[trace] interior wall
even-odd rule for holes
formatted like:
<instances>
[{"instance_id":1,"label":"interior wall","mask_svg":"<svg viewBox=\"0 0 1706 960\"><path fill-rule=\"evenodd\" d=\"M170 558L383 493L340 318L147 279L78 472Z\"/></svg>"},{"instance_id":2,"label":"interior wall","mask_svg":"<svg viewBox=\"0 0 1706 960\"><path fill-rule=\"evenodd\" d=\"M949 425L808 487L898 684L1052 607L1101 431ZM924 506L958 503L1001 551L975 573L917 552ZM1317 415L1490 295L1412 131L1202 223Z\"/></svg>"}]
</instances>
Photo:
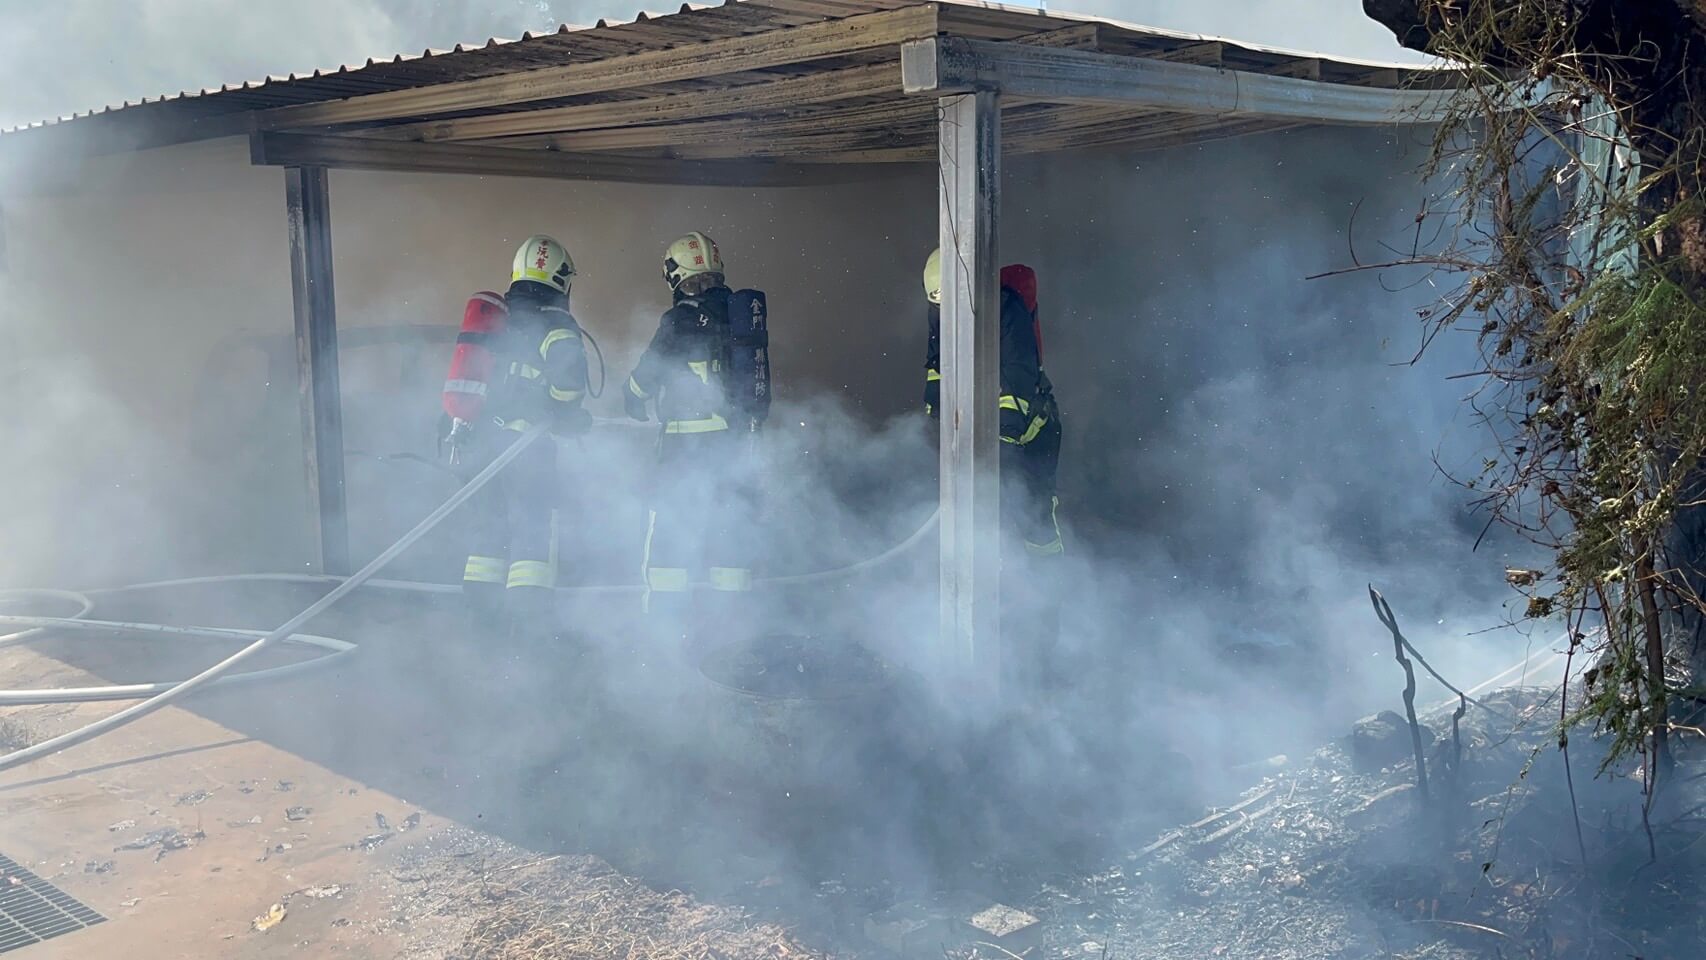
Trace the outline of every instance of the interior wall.
<instances>
[{"instance_id":1,"label":"interior wall","mask_svg":"<svg viewBox=\"0 0 1706 960\"><path fill-rule=\"evenodd\" d=\"M232 139L101 159L6 185L6 227L11 243L4 304L11 351L34 382L20 393L29 416L6 427L32 469L8 477L8 528L32 548L12 553L0 582L75 582L239 568L302 569L312 555L306 485L301 465L282 172L248 166L246 142ZM659 272L664 244L689 228L709 231L724 250L732 284L763 287L771 298L778 399L835 391L876 419L913 404L919 347L891 342L917 321L913 275L933 230L935 199L927 176L816 189L687 188L334 171L330 183L337 296L354 548L357 559L373 554L455 487L447 478L413 461L377 460L371 455L434 453L440 383L463 302L475 289L504 289L512 250L531 232L550 232L569 246L578 266L572 309L602 346L610 389L588 405L600 418L621 419L620 384L670 302ZM453 528L397 570L454 577ZM620 454L644 459L651 430L602 431ZM582 483L580 508L602 493L585 462L603 454L565 450Z\"/></svg>"},{"instance_id":2,"label":"interior wall","mask_svg":"<svg viewBox=\"0 0 1706 960\"><path fill-rule=\"evenodd\" d=\"M278 378L254 352L238 352L211 366L216 346L233 338L290 336L290 287L280 174L242 164L239 143L192 145L79 163L54 158L34 175L4 182L8 256L0 298L6 337L10 415L0 419L6 465L0 498L8 549L0 553L0 583L89 587L123 577L211 569L261 550L280 568L301 569L309 554L302 523L307 510L295 417L270 410L255 382Z\"/></svg>"}]
</instances>

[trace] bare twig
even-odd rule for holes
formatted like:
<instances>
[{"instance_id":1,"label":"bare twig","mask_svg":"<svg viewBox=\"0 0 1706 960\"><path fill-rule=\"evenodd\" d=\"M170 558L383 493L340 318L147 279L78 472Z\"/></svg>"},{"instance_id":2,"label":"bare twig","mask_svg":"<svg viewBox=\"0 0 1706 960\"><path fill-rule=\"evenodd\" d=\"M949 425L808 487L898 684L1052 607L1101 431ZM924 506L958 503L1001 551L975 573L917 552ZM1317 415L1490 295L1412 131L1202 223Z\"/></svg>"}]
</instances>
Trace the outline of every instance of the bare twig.
<instances>
[{"instance_id":1,"label":"bare twig","mask_svg":"<svg viewBox=\"0 0 1706 960\"><path fill-rule=\"evenodd\" d=\"M1459 693L1459 702L1452 715L1453 756L1452 773L1456 785L1461 785L1463 754L1460 723L1467 711L1467 696Z\"/></svg>"},{"instance_id":2,"label":"bare twig","mask_svg":"<svg viewBox=\"0 0 1706 960\"><path fill-rule=\"evenodd\" d=\"M974 941L974 945L986 947L1000 952L1012 960L1027 960L1021 955L996 944L990 943L983 941Z\"/></svg>"},{"instance_id":3,"label":"bare twig","mask_svg":"<svg viewBox=\"0 0 1706 960\"><path fill-rule=\"evenodd\" d=\"M1581 861L1585 868L1588 860L1578 803L1573 780L1573 771L1569 752L1568 699L1571 666L1575 653L1581 642L1581 633L1571 629L1570 640L1565 660L1564 678L1560 685L1561 693L1560 702L1559 746L1564 763L1574 825Z\"/></svg>"},{"instance_id":4,"label":"bare twig","mask_svg":"<svg viewBox=\"0 0 1706 960\"><path fill-rule=\"evenodd\" d=\"M1270 784L1257 791L1250 796L1235 804L1212 814L1186 826L1186 831L1199 829L1225 817L1238 812L1251 806L1273 792L1274 786Z\"/></svg>"},{"instance_id":5,"label":"bare twig","mask_svg":"<svg viewBox=\"0 0 1706 960\"><path fill-rule=\"evenodd\" d=\"M1246 815L1241 815L1237 821L1226 826L1203 838L1198 844L1205 846L1213 844L1243 829L1257 820L1267 816L1282 806L1282 801L1277 800L1254 813Z\"/></svg>"},{"instance_id":6,"label":"bare twig","mask_svg":"<svg viewBox=\"0 0 1706 960\"><path fill-rule=\"evenodd\" d=\"M1406 644L1390 608L1379 592L1371 584L1368 589L1377 616L1392 634L1396 658L1406 673L1406 686L1403 695L1411 736L1416 765L1416 775L1418 791L1425 804L1429 799L1427 782L1426 763L1420 728L1415 709L1416 682L1414 672L1405 654Z\"/></svg>"},{"instance_id":7,"label":"bare twig","mask_svg":"<svg viewBox=\"0 0 1706 960\"><path fill-rule=\"evenodd\" d=\"M1147 856L1171 844L1186 835L1184 830L1173 830L1152 843L1141 849L1134 855L1133 859L1139 859Z\"/></svg>"},{"instance_id":8,"label":"bare twig","mask_svg":"<svg viewBox=\"0 0 1706 960\"><path fill-rule=\"evenodd\" d=\"M1415 789L1415 784L1407 782L1391 786L1370 796L1360 805L1348 813L1352 816L1356 816L1367 812L1389 797Z\"/></svg>"},{"instance_id":9,"label":"bare twig","mask_svg":"<svg viewBox=\"0 0 1706 960\"><path fill-rule=\"evenodd\" d=\"M1496 935L1514 941L1517 939L1510 934L1489 926L1465 921L1431 918L1424 918L1409 921L1410 924L1431 924L1455 927Z\"/></svg>"}]
</instances>

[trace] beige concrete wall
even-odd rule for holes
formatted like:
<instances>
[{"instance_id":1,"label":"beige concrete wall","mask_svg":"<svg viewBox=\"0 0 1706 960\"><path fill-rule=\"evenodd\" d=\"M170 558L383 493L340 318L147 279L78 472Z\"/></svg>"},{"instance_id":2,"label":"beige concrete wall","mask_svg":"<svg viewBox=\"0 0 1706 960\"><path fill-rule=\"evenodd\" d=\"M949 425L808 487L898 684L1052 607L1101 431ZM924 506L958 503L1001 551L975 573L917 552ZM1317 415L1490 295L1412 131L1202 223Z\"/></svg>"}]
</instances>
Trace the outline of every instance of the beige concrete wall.
<instances>
[{"instance_id":1,"label":"beige concrete wall","mask_svg":"<svg viewBox=\"0 0 1706 960\"><path fill-rule=\"evenodd\" d=\"M0 563L0 582L45 579L86 583L114 575L240 567L299 568L311 554L298 436L282 171L248 166L245 143L233 139L97 160L9 190L5 206L10 248L5 312L15 355L33 378L27 422L9 426L30 468L7 479L8 528L31 547ZM832 390L879 418L914 404L917 346L897 339L917 332L916 262L931 241L936 199L928 176L813 190L691 189L490 178L334 172L331 179L334 258L350 448L371 453L430 452L447 347L441 340L368 348L355 346L363 329L456 324L469 292L505 287L511 251L531 232L550 232L570 247L578 265L573 311L603 346L609 380L619 386L669 301L659 274L662 246L688 228L707 230L722 244L732 284L762 287L770 297L779 398ZM355 459L350 466L357 559L407 527L411 507L449 491L429 470ZM622 416L615 386L591 406L597 416ZM123 545L113 557L95 543Z\"/></svg>"},{"instance_id":2,"label":"beige concrete wall","mask_svg":"<svg viewBox=\"0 0 1706 960\"><path fill-rule=\"evenodd\" d=\"M7 462L3 503L7 548L0 560L0 582L88 585L122 572L198 570L224 561L238 538L215 536L215 531L243 530L246 543L265 543L282 564L300 564L306 547L298 530L305 507L294 420L261 418L262 394L245 381L266 373L253 354L236 358L248 367L215 373L206 367L215 345L227 338L290 334L290 292L279 174L241 164L241 145L223 143L155 151L48 169L46 184L11 183L5 205L8 257L2 300L8 359L20 374L5 423ZM244 435L217 442L238 428Z\"/></svg>"},{"instance_id":3,"label":"beige concrete wall","mask_svg":"<svg viewBox=\"0 0 1706 960\"><path fill-rule=\"evenodd\" d=\"M1003 229L1004 259L1029 261L1041 274L1049 366L1068 416L1067 452L1060 483L1072 517L1133 539L1159 535L1187 552L1204 540L1239 543L1251 523L1292 516L1302 525L1401 491L1431 520L1452 492L1430 481L1427 455L1456 399L1418 376L1394 380L1390 342L1415 331L1410 309L1429 289L1394 297L1374 274L1308 282L1305 275L1345 265L1351 209L1360 200L1363 244L1403 239L1420 190L1412 172L1420 156L1384 131L1307 131L1137 156L1100 152L1012 163L1007 174ZM125 577L234 569L300 569L312 553L299 441L282 171L249 166L244 142L227 140L93 161L5 191L4 355L15 398L2 418L6 551L0 555L0 583L93 583ZM661 247L684 229L705 229L721 242L732 282L769 292L778 398L834 397L870 424L918 407L923 333L918 264L935 239L935 183L927 171L884 181L805 190L700 189L334 171L330 186L348 446L359 453L431 453L448 333L470 291L505 286L510 252L529 232L551 232L570 246L579 268L573 311L603 345L611 388L593 412L620 418L620 384L668 300L658 273ZM629 580L639 541L635 496L649 432L612 429L565 451L571 509L613 520L591 528L590 580ZM455 487L425 466L353 456L349 468L355 556L370 556ZM450 527L396 571L399 575L455 576L456 530ZM358 346L374 331L399 334L402 344ZM1339 477L1350 485L1328 501L1315 493ZM438 326L438 340L401 332L407 325ZM1356 397L1373 392L1386 398L1365 408ZM1294 531L1262 536L1295 543Z\"/></svg>"}]
</instances>

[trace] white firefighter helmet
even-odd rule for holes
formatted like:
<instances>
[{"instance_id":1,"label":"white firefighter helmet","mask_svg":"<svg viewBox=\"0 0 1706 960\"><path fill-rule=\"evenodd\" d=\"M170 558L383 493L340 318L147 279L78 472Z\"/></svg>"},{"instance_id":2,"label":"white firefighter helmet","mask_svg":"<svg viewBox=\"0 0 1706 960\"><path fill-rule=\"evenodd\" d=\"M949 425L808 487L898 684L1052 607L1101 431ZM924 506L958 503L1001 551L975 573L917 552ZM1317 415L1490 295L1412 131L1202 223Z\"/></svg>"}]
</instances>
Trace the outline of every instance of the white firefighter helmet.
<instances>
[{"instance_id":1,"label":"white firefighter helmet","mask_svg":"<svg viewBox=\"0 0 1706 960\"><path fill-rule=\"evenodd\" d=\"M672 289L677 288L688 277L705 274L724 274L724 267L717 244L707 235L698 231L693 231L681 237L669 245L665 253L662 274Z\"/></svg>"},{"instance_id":2,"label":"white firefighter helmet","mask_svg":"<svg viewBox=\"0 0 1706 960\"><path fill-rule=\"evenodd\" d=\"M511 282L526 280L547 285L567 295L575 272L575 266L566 249L552 237L544 235L534 235L518 248L512 264Z\"/></svg>"},{"instance_id":3,"label":"white firefighter helmet","mask_svg":"<svg viewBox=\"0 0 1706 960\"><path fill-rule=\"evenodd\" d=\"M923 281L926 298L930 303L939 305L941 301L941 251L939 247L928 256L923 273Z\"/></svg>"}]
</instances>

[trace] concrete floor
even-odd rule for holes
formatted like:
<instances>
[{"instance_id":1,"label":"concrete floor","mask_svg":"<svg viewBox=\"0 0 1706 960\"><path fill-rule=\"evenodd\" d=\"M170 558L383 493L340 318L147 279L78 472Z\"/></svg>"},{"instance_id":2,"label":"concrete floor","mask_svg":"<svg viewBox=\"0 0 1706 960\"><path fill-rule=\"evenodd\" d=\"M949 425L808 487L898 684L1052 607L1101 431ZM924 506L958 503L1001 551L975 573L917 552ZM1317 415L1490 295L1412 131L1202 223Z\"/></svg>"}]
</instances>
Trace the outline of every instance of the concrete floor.
<instances>
[{"instance_id":1,"label":"concrete floor","mask_svg":"<svg viewBox=\"0 0 1706 960\"><path fill-rule=\"evenodd\" d=\"M389 843L365 852L358 841L376 832L375 813L400 826L411 813L423 813L410 838L425 840L448 825L444 817L382 790L184 709L168 708L131 727L0 777L0 851L108 917L107 922L18 951L19 958L125 956L143 960L197 957L267 958L287 956L396 957L405 935L369 921L387 915L388 867L397 852ZM4 674L18 683L72 683L98 680L37 652L14 648L4 653ZM111 711L110 704L29 709L16 713L44 734L71 728ZM196 838L184 849L115 850L153 831L170 828ZM252 919L289 897L286 921L264 935L251 930ZM293 892L336 886L340 893L320 900ZM295 822L285 815L292 806L310 810Z\"/></svg>"}]
</instances>

